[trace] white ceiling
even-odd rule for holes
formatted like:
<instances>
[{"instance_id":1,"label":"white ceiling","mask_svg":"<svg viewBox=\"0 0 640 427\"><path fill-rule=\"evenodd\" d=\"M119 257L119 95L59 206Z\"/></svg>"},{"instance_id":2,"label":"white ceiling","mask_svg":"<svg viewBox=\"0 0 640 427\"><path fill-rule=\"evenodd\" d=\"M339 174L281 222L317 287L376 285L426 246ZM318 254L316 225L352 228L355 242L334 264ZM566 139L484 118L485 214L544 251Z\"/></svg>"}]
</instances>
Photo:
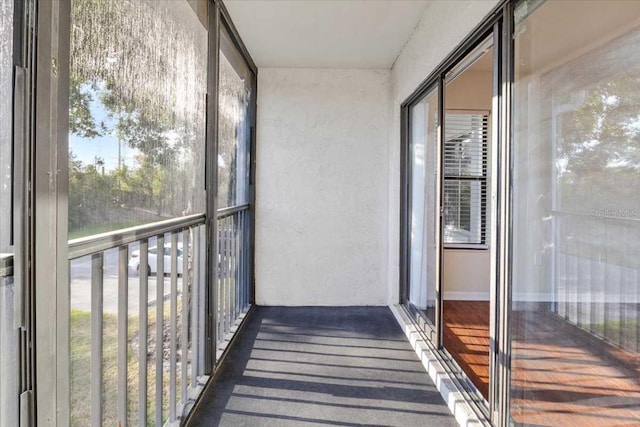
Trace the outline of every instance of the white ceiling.
<instances>
[{"instance_id":1,"label":"white ceiling","mask_svg":"<svg viewBox=\"0 0 640 427\"><path fill-rule=\"evenodd\" d=\"M383 69L390 68L421 18L429 1L423 0L225 0L225 4L239 33L258 67L356 68Z\"/></svg>"}]
</instances>

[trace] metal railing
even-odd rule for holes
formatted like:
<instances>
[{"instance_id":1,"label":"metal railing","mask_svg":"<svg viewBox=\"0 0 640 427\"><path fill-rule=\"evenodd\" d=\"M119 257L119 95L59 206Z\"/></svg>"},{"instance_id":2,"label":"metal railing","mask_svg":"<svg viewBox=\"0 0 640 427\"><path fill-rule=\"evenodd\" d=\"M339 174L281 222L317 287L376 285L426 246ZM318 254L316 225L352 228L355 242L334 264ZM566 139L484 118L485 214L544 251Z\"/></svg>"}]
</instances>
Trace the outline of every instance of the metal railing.
<instances>
[{"instance_id":1,"label":"metal railing","mask_svg":"<svg viewBox=\"0 0 640 427\"><path fill-rule=\"evenodd\" d=\"M205 373L205 346L207 234L204 214L185 217L69 241L70 303L70 341L71 369L70 388L72 425L88 425L147 426L178 425L187 416L209 377ZM251 282L250 205L244 205L218 210L217 217L216 283L212 286L215 308L215 358L219 361L251 304Z\"/></svg>"},{"instance_id":2,"label":"metal railing","mask_svg":"<svg viewBox=\"0 0 640 427\"><path fill-rule=\"evenodd\" d=\"M638 257L640 250L640 219L619 216L596 212L591 215L562 212L553 212L551 224L555 238L552 247L550 264L555 286L553 308L556 313L589 333L614 345L635 352L640 351L640 263Z\"/></svg>"},{"instance_id":3,"label":"metal railing","mask_svg":"<svg viewBox=\"0 0 640 427\"><path fill-rule=\"evenodd\" d=\"M218 243L218 276L216 291L216 360L220 358L249 307L251 303L251 289L250 230L250 215L249 204L218 210L217 217Z\"/></svg>"},{"instance_id":4,"label":"metal railing","mask_svg":"<svg viewBox=\"0 0 640 427\"><path fill-rule=\"evenodd\" d=\"M204 375L205 307L206 228L204 214L186 217L69 241L70 286L71 420L73 425L161 426L178 424L188 413L208 378Z\"/></svg>"}]
</instances>

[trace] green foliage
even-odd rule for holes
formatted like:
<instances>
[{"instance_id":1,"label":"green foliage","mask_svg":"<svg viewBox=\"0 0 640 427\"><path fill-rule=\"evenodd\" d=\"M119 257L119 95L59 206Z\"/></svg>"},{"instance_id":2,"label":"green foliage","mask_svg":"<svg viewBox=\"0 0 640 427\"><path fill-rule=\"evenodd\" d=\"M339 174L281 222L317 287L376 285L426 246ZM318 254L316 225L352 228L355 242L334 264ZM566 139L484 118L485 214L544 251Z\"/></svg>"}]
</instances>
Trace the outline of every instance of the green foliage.
<instances>
[{"instance_id":1,"label":"green foliage","mask_svg":"<svg viewBox=\"0 0 640 427\"><path fill-rule=\"evenodd\" d=\"M70 99L69 122L70 133L75 134L84 138L93 138L102 135L103 130L96 124L90 109L90 104L93 100L93 98L91 90L83 86L77 77L72 77L70 84Z\"/></svg>"},{"instance_id":2,"label":"green foliage","mask_svg":"<svg viewBox=\"0 0 640 427\"><path fill-rule=\"evenodd\" d=\"M567 114L562 121L562 131L558 149L558 156L566 165L559 176L563 190L561 203L568 209L575 212L587 212L591 209L638 209L637 196L637 189L640 185L640 115L636 107L640 104L640 75L631 75L604 82L593 87L588 90L584 101L578 109Z\"/></svg>"},{"instance_id":3,"label":"green foliage","mask_svg":"<svg viewBox=\"0 0 640 427\"><path fill-rule=\"evenodd\" d=\"M141 223L192 212L194 206L201 206L193 189L201 187L204 167L203 152L205 125L204 115L205 107L207 42L206 31L201 27L194 27L173 16L175 10L163 2L133 2L126 0L72 0L69 128L75 143L97 146L107 137L138 152L135 166L118 161L117 169L107 168L101 158L86 165L70 154L69 235L79 236L90 230L110 228L104 224ZM95 115L106 115L105 119L97 119Z\"/></svg>"},{"instance_id":4,"label":"green foliage","mask_svg":"<svg viewBox=\"0 0 640 427\"><path fill-rule=\"evenodd\" d=\"M69 177L69 227L70 231L81 228L88 225L101 223L107 220L105 207L113 204L113 180L111 175L105 175L102 171L103 161L97 157L94 164L85 166L70 152Z\"/></svg>"},{"instance_id":5,"label":"green foliage","mask_svg":"<svg viewBox=\"0 0 640 427\"><path fill-rule=\"evenodd\" d=\"M183 190L192 184L193 172L183 165L168 166L157 165L147 156L141 154L136 157L138 167L134 168L124 165L110 171L105 171L103 159L97 157L92 164L85 165L70 152L69 207L69 237L74 238L131 226L168 217L172 215L193 213L184 209L189 205L189 195Z\"/></svg>"}]
</instances>

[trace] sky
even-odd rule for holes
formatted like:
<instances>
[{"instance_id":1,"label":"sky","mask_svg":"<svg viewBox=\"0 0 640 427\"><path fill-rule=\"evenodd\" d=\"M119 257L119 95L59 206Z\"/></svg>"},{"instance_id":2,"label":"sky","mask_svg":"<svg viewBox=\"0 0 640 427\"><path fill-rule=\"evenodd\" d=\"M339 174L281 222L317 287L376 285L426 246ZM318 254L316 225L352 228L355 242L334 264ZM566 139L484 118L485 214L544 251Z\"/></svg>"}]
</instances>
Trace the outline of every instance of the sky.
<instances>
[{"instance_id":1,"label":"sky","mask_svg":"<svg viewBox=\"0 0 640 427\"><path fill-rule=\"evenodd\" d=\"M108 113L102 104L99 100L99 92L91 90L93 98L90 104L90 109L93 117L96 124L104 123L108 130L112 130L113 135L106 135L93 138L85 138L72 134L69 135L69 146L70 150L77 158L85 164L92 164L96 156L101 157L105 163L105 171L111 171L117 168L118 164L118 153L119 145L117 137L115 135L115 127L117 120L110 118ZM126 143L122 143L121 154L125 165L132 167L136 166L135 157L140 151L129 147Z\"/></svg>"}]
</instances>

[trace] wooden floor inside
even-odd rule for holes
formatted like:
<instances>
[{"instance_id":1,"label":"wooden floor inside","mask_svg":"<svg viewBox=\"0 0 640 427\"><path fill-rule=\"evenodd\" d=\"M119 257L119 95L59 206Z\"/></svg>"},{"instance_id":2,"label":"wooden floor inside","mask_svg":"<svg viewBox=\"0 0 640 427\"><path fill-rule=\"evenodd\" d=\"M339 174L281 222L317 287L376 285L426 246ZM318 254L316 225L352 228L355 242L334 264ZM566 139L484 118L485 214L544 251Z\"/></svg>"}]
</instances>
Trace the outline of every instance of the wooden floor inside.
<instances>
[{"instance_id":1,"label":"wooden floor inside","mask_svg":"<svg viewBox=\"0 0 640 427\"><path fill-rule=\"evenodd\" d=\"M640 426L640 357L638 353L619 349L595 338L552 313L541 311L523 311L512 313L512 336L511 413L514 423L544 426ZM444 322L444 346L483 395L487 396L489 380L489 302L469 301L445 301L443 306Z\"/></svg>"},{"instance_id":2,"label":"wooden floor inside","mask_svg":"<svg viewBox=\"0 0 640 427\"><path fill-rule=\"evenodd\" d=\"M452 356L465 373L484 397L488 399L489 371L489 332L490 306L489 302L479 301L467 301L445 300L443 306L443 343L445 348Z\"/></svg>"}]
</instances>

